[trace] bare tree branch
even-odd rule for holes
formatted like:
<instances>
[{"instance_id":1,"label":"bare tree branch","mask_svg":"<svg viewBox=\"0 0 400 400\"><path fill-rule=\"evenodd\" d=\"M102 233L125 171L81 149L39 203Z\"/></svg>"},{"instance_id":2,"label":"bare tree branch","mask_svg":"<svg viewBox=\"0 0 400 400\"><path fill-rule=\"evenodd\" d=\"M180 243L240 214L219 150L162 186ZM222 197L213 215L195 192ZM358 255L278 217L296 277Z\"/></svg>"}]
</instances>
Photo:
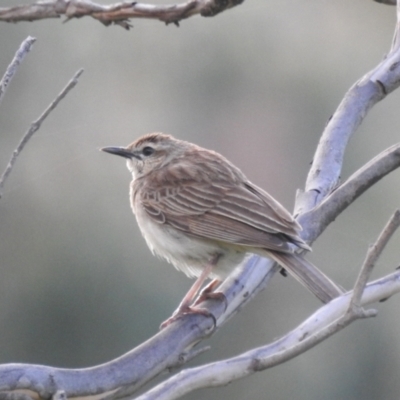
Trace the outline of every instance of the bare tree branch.
<instances>
[{"instance_id":1,"label":"bare tree branch","mask_svg":"<svg viewBox=\"0 0 400 400\"><path fill-rule=\"evenodd\" d=\"M371 160L352 175L344 183L331 193L316 207L310 211L299 216L298 220L302 226L307 228L304 231L303 238L311 243L327 228L329 224L360 196L368 189L388 174L400 166L400 143L385 150Z\"/></svg>"},{"instance_id":2,"label":"bare tree branch","mask_svg":"<svg viewBox=\"0 0 400 400\"><path fill-rule=\"evenodd\" d=\"M242 3L245 0L190 0L185 3L169 5L153 5L141 3L134 1L129 1L117 3L106 6L94 3L90 0L49 0L45 1L38 1L32 4L23 5L5 8L0 8L0 21L8 22L31 21L49 18L58 18L65 14L67 20L89 16L101 22L107 26L111 24L119 25L128 30L131 26L129 22L130 18L138 18L157 19L167 24L172 23L178 25L181 20L198 14L205 17L212 17L226 10Z\"/></svg>"},{"instance_id":3,"label":"bare tree branch","mask_svg":"<svg viewBox=\"0 0 400 400\"><path fill-rule=\"evenodd\" d=\"M0 105L3 98L7 88L13 77L17 71L19 66L27 54L31 49L36 39L30 36L29 35L22 43L16 53L12 61L8 67L0 82Z\"/></svg>"},{"instance_id":4,"label":"bare tree branch","mask_svg":"<svg viewBox=\"0 0 400 400\"><path fill-rule=\"evenodd\" d=\"M83 73L83 69L80 69L73 77L68 83L65 87L56 97L39 117L39 118L32 123L29 129L22 138L16 149L15 149L9 162L4 172L0 178L0 199L2 195L1 193L6 180L10 174L17 159L19 155L33 135L40 127L42 123L63 98L67 95L69 91L75 87L78 82L79 76Z\"/></svg>"}]
</instances>

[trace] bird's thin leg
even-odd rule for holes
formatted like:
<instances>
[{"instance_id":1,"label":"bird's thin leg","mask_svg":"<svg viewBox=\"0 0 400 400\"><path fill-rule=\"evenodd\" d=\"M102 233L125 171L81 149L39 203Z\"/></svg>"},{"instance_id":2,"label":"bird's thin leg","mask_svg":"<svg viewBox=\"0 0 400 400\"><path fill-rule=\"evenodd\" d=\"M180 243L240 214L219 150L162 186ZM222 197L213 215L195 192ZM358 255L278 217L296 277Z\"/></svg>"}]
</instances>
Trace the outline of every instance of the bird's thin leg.
<instances>
[{"instance_id":1,"label":"bird's thin leg","mask_svg":"<svg viewBox=\"0 0 400 400\"><path fill-rule=\"evenodd\" d=\"M194 309L190 307L205 281L218 261L220 254L214 256L201 273L182 300L178 307L170 318L169 318L160 325L161 329L165 328L182 315L188 313L198 313L210 316L215 319L207 310L198 309ZM204 289L208 289L215 280L214 280Z\"/></svg>"},{"instance_id":2,"label":"bird's thin leg","mask_svg":"<svg viewBox=\"0 0 400 400\"><path fill-rule=\"evenodd\" d=\"M203 284L211 272L215 264L209 263L206 268L204 268L200 275L196 280L182 300L174 314L181 314L190 310L190 306L200 290ZM207 285L206 289L209 287ZM210 282L213 283L214 281Z\"/></svg>"},{"instance_id":3,"label":"bird's thin leg","mask_svg":"<svg viewBox=\"0 0 400 400\"><path fill-rule=\"evenodd\" d=\"M218 279L214 279L201 291L199 296L205 295L206 296L210 294L220 285L222 281Z\"/></svg>"}]
</instances>

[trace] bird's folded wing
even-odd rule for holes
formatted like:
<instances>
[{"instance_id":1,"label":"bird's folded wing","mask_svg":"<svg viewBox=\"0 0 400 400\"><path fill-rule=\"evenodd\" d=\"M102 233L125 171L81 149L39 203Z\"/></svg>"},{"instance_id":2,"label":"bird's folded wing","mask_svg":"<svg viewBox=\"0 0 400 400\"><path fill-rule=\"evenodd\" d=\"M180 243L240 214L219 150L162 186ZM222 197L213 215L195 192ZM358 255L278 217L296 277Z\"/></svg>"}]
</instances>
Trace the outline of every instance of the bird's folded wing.
<instances>
[{"instance_id":1,"label":"bird's folded wing","mask_svg":"<svg viewBox=\"0 0 400 400\"><path fill-rule=\"evenodd\" d=\"M235 244L264 248L279 251L289 251L291 242L295 243L301 247L308 248L298 236L297 232L300 228L297 223L283 207L265 192L251 184L227 185L217 181L212 183L200 183L182 185L169 190L147 192L146 197L141 199L142 206L155 222L169 224L175 228L197 237Z\"/></svg>"}]
</instances>

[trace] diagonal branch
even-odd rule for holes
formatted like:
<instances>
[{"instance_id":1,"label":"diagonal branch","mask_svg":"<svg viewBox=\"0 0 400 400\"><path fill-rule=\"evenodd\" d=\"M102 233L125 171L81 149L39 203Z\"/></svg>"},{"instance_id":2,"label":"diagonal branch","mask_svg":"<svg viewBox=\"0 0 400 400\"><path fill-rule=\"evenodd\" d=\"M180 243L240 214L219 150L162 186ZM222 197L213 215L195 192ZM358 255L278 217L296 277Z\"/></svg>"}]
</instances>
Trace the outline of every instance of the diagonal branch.
<instances>
[{"instance_id":1,"label":"diagonal branch","mask_svg":"<svg viewBox=\"0 0 400 400\"><path fill-rule=\"evenodd\" d=\"M19 155L33 135L40 127L42 123L63 98L68 94L68 92L74 88L78 82L78 79L83 72L83 68L77 72L64 88L56 97L39 117L31 125L29 129L22 138L20 142L14 151L8 164L4 172L0 178L0 196L6 180L10 174Z\"/></svg>"}]
</instances>

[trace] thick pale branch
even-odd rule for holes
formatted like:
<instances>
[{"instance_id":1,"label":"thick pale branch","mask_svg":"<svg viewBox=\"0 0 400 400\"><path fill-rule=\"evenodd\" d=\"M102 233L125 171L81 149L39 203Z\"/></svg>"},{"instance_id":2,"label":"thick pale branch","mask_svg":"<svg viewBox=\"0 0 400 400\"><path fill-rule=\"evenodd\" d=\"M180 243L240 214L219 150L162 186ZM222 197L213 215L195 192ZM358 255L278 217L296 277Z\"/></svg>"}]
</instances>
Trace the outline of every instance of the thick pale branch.
<instances>
[{"instance_id":1,"label":"thick pale branch","mask_svg":"<svg viewBox=\"0 0 400 400\"><path fill-rule=\"evenodd\" d=\"M295 214L297 215L302 214L310 210L319 204L338 184L343 162L344 154L349 140L360 124L371 107L384 98L384 94L380 85L369 80L358 81L347 93L325 129L319 142L307 180L305 191L299 191L297 196Z\"/></svg>"},{"instance_id":2,"label":"thick pale branch","mask_svg":"<svg viewBox=\"0 0 400 400\"><path fill-rule=\"evenodd\" d=\"M212 320L200 315L190 315L160 332L151 339L120 358L92 368L80 369L62 369L37 365L11 364L0 366L0 390L29 389L37 393L43 398L50 398L59 390L64 390L69 397L74 397L104 393L117 387L148 379L156 375L175 363L177 358L182 350L193 345L195 341L205 337L204 332L208 332L213 325ZM132 368L136 365L141 368Z\"/></svg>"},{"instance_id":3,"label":"thick pale branch","mask_svg":"<svg viewBox=\"0 0 400 400\"><path fill-rule=\"evenodd\" d=\"M9 162L4 172L0 178L0 196L6 180L10 174L19 155L33 135L40 127L42 123L63 98L68 94L68 92L74 88L78 82L78 77L83 73L82 69L77 72L64 88L51 103L46 109L39 117L39 118L32 123L29 129L22 138L16 149L15 149Z\"/></svg>"},{"instance_id":4,"label":"thick pale branch","mask_svg":"<svg viewBox=\"0 0 400 400\"><path fill-rule=\"evenodd\" d=\"M128 29L131 27L129 20L132 18L139 18L156 19L166 23L173 23L177 25L182 20L198 14L205 17L210 17L242 3L245 0L191 0L181 4L163 5L154 5L141 3L134 1L129 1L112 4L107 6L95 3L89 0L49 0L47 1L38 1L32 4L23 5L6 8L0 8L0 21L8 22L31 21L49 18L58 18L64 15L67 19L80 18L84 16L89 16L98 20L105 25L116 24Z\"/></svg>"}]
</instances>

